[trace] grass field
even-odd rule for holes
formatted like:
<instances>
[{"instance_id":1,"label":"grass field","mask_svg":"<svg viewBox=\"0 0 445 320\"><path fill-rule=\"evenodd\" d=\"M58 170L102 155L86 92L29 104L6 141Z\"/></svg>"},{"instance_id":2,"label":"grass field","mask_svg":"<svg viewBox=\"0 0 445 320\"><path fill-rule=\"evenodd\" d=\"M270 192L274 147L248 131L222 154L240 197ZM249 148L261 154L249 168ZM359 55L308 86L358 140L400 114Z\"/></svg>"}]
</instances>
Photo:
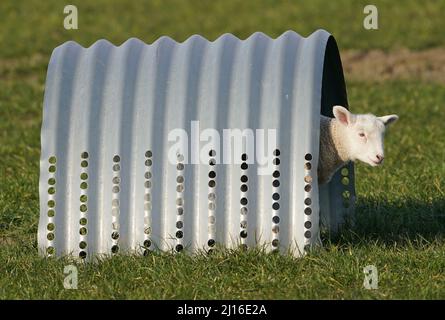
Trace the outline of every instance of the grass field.
<instances>
[{"instance_id":1,"label":"grass field","mask_svg":"<svg viewBox=\"0 0 445 320\"><path fill-rule=\"evenodd\" d=\"M398 298L445 299L445 85L436 83L420 82L415 79L377 83L366 81L348 83L349 100L354 112L397 113L401 119L389 131L385 141L386 161L380 169L357 164L357 222L353 230L346 230L303 259L295 259L288 256L269 255L257 250L245 252L222 252L209 257L159 254L146 257L118 256L97 264L79 265L79 290L63 290L63 267L72 262L67 259L44 259L37 256L36 237L39 211L38 188L41 113L46 67L52 49L64 41L73 39L86 46L100 38L106 38L118 44L134 35L150 43L164 33L182 41L195 32L213 39L224 32L232 32L243 38L255 31L262 31L274 37L289 28L306 35L320 26L334 33L342 49L377 49L391 50L402 47L418 50L445 45L443 36L445 3L440 1L403 1L404 5L388 1L373 1L379 8L381 30L373 33L365 31L361 24L364 1L156 1L79 3L79 31L67 31L62 28L63 6L54 1L1 1L0 6L0 159L0 299L43 298L133 298L137 299L180 298L192 299L219 298L298 299L318 298L355 299L362 298L393 299ZM363 289L363 268L367 265L375 265L379 272L379 290Z\"/></svg>"}]
</instances>

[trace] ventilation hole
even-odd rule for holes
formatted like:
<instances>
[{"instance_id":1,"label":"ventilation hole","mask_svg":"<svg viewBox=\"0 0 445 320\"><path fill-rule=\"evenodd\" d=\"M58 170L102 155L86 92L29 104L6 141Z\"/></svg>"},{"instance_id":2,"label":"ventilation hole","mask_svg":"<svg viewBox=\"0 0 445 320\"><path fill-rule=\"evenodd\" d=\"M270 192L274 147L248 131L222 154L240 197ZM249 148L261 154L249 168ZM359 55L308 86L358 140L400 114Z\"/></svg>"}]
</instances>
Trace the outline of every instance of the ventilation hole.
<instances>
[{"instance_id":1,"label":"ventilation hole","mask_svg":"<svg viewBox=\"0 0 445 320\"><path fill-rule=\"evenodd\" d=\"M82 160L83 159L87 159L89 156L88 152L82 152L81 155Z\"/></svg>"},{"instance_id":2,"label":"ventilation hole","mask_svg":"<svg viewBox=\"0 0 445 320\"><path fill-rule=\"evenodd\" d=\"M210 171L208 175L210 177L208 178L214 179L216 176L216 172L214 171Z\"/></svg>"},{"instance_id":3,"label":"ventilation hole","mask_svg":"<svg viewBox=\"0 0 445 320\"><path fill-rule=\"evenodd\" d=\"M344 185L348 185L349 183L349 178L347 177L343 177L341 180L342 184Z\"/></svg>"},{"instance_id":4,"label":"ventilation hole","mask_svg":"<svg viewBox=\"0 0 445 320\"><path fill-rule=\"evenodd\" d=\"M273 172L273 177L275 178L279 178L280 176L280 172L277 170Z\"/></svg>"},{"instance_id":5,"label":"ventilation hole","mask_svg":"<svg viewBox=\"0 0 445 320\"><path fill-rule=\"evenodd\" d=\"M310 251L311 247L309 244L307 245L305 245L304 248L305 251Z\"/></svg>"},{"instance_id":6,"label":"ventilation hole","mask_svg":"<svg viewBox=\"0 0 445 320\"><path fill-rule=\"evenodd\" d=\"M48 190L48 194L55 194L55 188L54 187L50 187Z\"/></svg>"},{"instance_id":7,"label":"ventilation hole","mask_svg":"<svg viewBox=\"0 0 445 320\"><path fill-rule=\"evenodd\" d=\"M215 180L210 180L208 184L208 186L212 188L216 186L216 184Z\"/></svg>"},{"instance_id":8,"label":"ventilation hole","mask_svg":"<svg viewBox=\"0 0 445 320\"><path fill-rule=\"evenodd\" d=\"M306 162L304 166L306 170L311 170L312 166L311 163L307 162Z\"/></svg>"},{"instance_id":9,"label":"ventilation hole","mask_svg":"<svg viewBox=\"0 0 445 320\"><path fill-rule=\"evenodd\" d=\"M177 165L177 170L181 171L184 170L184 164L180 163L178 164Z\"/></svg>"},{"instance_id":10,"label":"ventilation hole","mask_svg":"<svg viewBox=\"0 0 445 320\"><path fill-rule=\"evenodd\" d=\"M311 199L310 198L306 198L304 201L305 204L307 205L311 205Z\"/></svg>"},{"instance_id":11,"label":"ventilation hole","mask_svg":"<svg viewBox=\"0 0 445 320\"><path fill-rule=\"evenodd\" d=\"M243 170L247 170L248 168L248 164L246 163L242 163L241 166L242 171Z\"/></svg>"},{"instance_id":12,"label":"ventilation hole","mask_svg":"<svg viewBox=\"0 0 445 320\"><path fill-rule=\"evenodd\" d=\"M242 161L247 161L248 157L247 154L244 153L244 155L243 153L241 157Z\"/></svg>"},{"instance_id":13,"label":"ventilation hole","mask_svg":"<svg viewBox=\"0 0 445 320\"><path fill-rule=\"evenodd\" d=\"M244 220L240 222L240 227L243 229L247 228L247 221Z\"/></svg>"},{"instance_id":14,"label":"ventilation hole","mask_svg":"<svg viewBox=\"0 0 445 320\"><path fill-rule=\"evenodd\" d=\"M55 201L53 200L49 200L47 204L48 204L48 207L53 208L55 207Z\"/></svg>"},{"instance_id":15,"label":"ventilation hole","mask_svg":"<svg viewBox=\"0 0 445 320\"><path fill-rule=\"evenodd\" d=\"M244 197L240 199L240 204L243 205L247 205L248 202L247 198Z\"/></svg>"},{"instance_id":16,"label":"ventilation hole","mask_svg":"<svg viewBox=\"0 0 445 320\"><path fill-rule=\"evenodd\" d=\"M274 188L275 186L276 188L280 186L280 184L279 180L273 180L272 184Z\"/></svg>"},{"instance_id":17,"label":"ventilation hole","mask_svg":"<svg viewBox=\"0 0 445 320\"><path fill-rule=\"evenodd\" d=\"M48 233L47 235L47 239L51 241L54 240L55 236L54 237L54 233Z\"/></svg>"},{"instance_id":18,"label":"ventilation hole","mask_svg":"<svg viewBox=\"0 0 445 320\"><path fill-rule=\"evenodd\" d=\"M112 202L112 206L115 207L119 207L120 204L119 199L113 199Z\"/></svg>"},{"instance_id":19,"label":"ventilation hole","mask_svg":"<svg viewBox=\"0 0 445 320\"><path fill-rule=\"evenodd\" d=\"M87 247L87 243L85 241L81 241L79 244L79 248L81 249L85 249Z\"/></svg>"},{"instance_id":20,"label":"ventilation hole","mask_svg":"<svg viewBox=\"0 0 445 320\"><path fill-rule=\"evenodd\" d=\"M183 162L184 160L184 156L181 154L177 154L177 158L178 162Z\"/></svg>"},{"instance_id":21,"label":"ventilation hole","mask_svg":"<svg viewBox=\"0 0 445 320\"><path fill-rule=\"evenodd\" d=\"M273 233L278 234L279 232L279 227L280 226L276 225L272 227L272 231Z\"/></svg>"},{"instance_id":22,"label":"ventilation hole","mask_svg":"<svg viewBox=\"0 0 445 320\"><path fill-rule=\"evenodd\" d=\"M209 165L213 166L216 165L216 160L214 159L210 159L209 161Z\"/></svg>"},{"instance_id":23,"label":"ventilation hole","mask_svg":"<svg viewBox=\"0 0 445 320\"><path fill-rule=\"evenodd\" d=\"M274 159L273 160L273 164L276 165L280 165L280 159L276 158Z\"/></svg>"},{"instance_id":24,"label":"ventilation hole","mask_svg":"<svg viewBox=\"0 0 445 320\"><path fill-rule=\"evenodd\" d=\"M53 173L56 172L56 166L52 166L54 165L48 167L50 168L49 169L48 168L49 172Z\"/></svg>"},{"instance_id":25,"label":"ventilation hole","mask_svg":"<svg viewBox=\"0 0 445 320\"><path fill-rule=\"evenodd\" d=\"M242 215L246 215L248 213L248 209L246 207L242 207L240 210L240 212Z\"/></svg>"},{"instance_id":26,"label":"ventilation hole","mask_svg":"<svg viewBox=\"0 0 445 320\"><path fill-rule=\"evenodd\" d=\"M279 243L279 240L278 239L274 239L272 242L272 246L277 247L278 247Z\"/></svg>"},{"instance_id":27,"label":"ventilation hole","mask_svg":"<svg viewBox=\"0 0 445 320\"><path fill-rule=\"evenodd\" d=\"M273 200L275 200L276 201L280 199L280 197L279 193L274 193L272 196Z\"/></svg>"},{"instance_id":28,"label":"ventilation hole","mask_svg":"<svg viewBox=\"0 0 445 320\"><path fill-rule=\"evenodd\" d=\"M143 256L148 256L150 254L150 250L146 249L148 250L144 250L143 252Z\"/></svg>"},{"instance_id":29,"label":"ventilation hole","mask_svg":"<svg viewBox=\"0 0 445 320\"><path fill-rule=\"evenodd\" d=\"M52 246L48 247L47 248L46 250L47 254L51 255L55 253L55 251L54 247L50 247Z\"/></svg>"},{"instance_id":30,"label":"ventilation hole","mask_svg":"<svg viewBox=\"0 0 445 320\"><path fill-rule=\"evenodd\" d=\"M85 227L81 227L79 231L80 235L86 235L87 233L87 229Z\"/></svg>"},{"instance_id":31,"label":"ventilation hole","mask_svg":"<svg viewBox=\"0 0 445 320\"><path fill-rule=\"evenodd\" d=\"M144 247L149 248L151 246L152 242L151 241L147 239L147 240L144 241L143 244Z\"/></svg>"},{"instance_id":32,"label":"ventilation hole","mask_svg":"<svg viewBox=\"0 0 445 320\"><path fill-rule=\"evenodd\" d=\"M55 211L53 210L48 210L48 214L47 212L48 217L54 217L55 215Z\"/></svg>"},{"instance_id":33,"label":"ventilation hole","mask_svg":"<svg viewBox=\"0 0 445 320\"><path fill-rule=\"evenodd\" d=\"M212 157L216 156L216 151L214 150L210 150L209 152L209 156Z\"/></svg>"},{"instance_id":34,"label":"ventilation hole","mask_svg":"<svg viewBox=\"0 0 445 320\"><path fill-rule=\"evenodd\" d=\"M181 231L177 231L176 234L176 238L180 238L179 239L183 237L183 232Z\"/></svg>"},{"instance_id":35,"label":"ventilation hole","mask_svg":"<svg viewBox=\"0 0 445 320\"><path fill-rule=\"evenodd\" d=\"M176 228L180 229L183 228L183 222L181 221L177 221L176 224Z\"/></svg>"},{"instance_id":36,"label":"ventilation hole","mask_svg":"<svg viewBox=\"0 0 445 320\"><path fill-rule=\"evenodd\" d=\"M184 202L185 201L181 198L179 198L176 200L176 204L179 206L183 206Z\"/></svg>"},{"instance_id":37,"label":"ventilation hole","mask_svg":"<svg viewBox=\"0 0 445 320\"><path fill-rule=\"evenodd\" d=\"M243 230L240 232L240 237L243 238L247 238L247 231Z\"/></svg>"},{"instance_id":38,"label":"ventilation hole","mask_svg":"<svg viewBox=\"0 0 445 320\"><path fill-rule=\"evenodd\" d=\"M119 239L119 232L116 232L116 231L112 233L111 236L112 239L115 240Z\"/></svg>"},{"instance_id":39,"label":"ventilation hole","mask_svg":"<svg viewBox=\"0 0 445 320\"><path fill-rule=\"evenodd\" d=\"M50 164L55 164L56 162L56 157L55 156L51 156L48 161L49 161Z\"/></svg>"},{"instance_id":40,"label":"ventilation hole","mask_svg":"<svg viewBox=\"0 0 445 320\"><path fill-rule=\"evenodd\" d=\"M311 190L311 185L307 184L308 185L305 185L304 189L306 192L310 192Z\"/></svg>"},{"instance_id":41,"label":"ventilation hole","mask_svg":"<svg viewBox=\"0 0 445 320\"><path fill-rule=\"evenodd\" d=\"M119 186L113 186L112 191L114 193L119 193L120 190Z\"/></svg>"},{"instance_id":42,"label":"ventilation hole","mask_svg":"<svg viewBox=\"0 0 445 320\"><path fill-rule=\"evenodd\" d=\"M208 198L210 201L214 201L216 198L216 194L214 193L210 193L208 194Z\"/></svg>"},{"instance_id":43,"label":"ventilation hole","mask_svg":"<svg viewBox=\"0 0 445 320\"><path fill-rule=\"evenodd\" d=\"M242 175L241 178L241 182L246 183L248 181L248 177L246 175Z\"/></svg>"},{"instance_id":44,"label":"ventilation hole","mask_svg":"<svg viewBox=\"0 0 445 320\"><path fill-rule=\"evenodd\" d=\"M81 167L85 168L88 167L88 161L84 160L82 161L81 162Z\"/></svg>"},{"instance_id":45,"label":"ventilation hole","mask_svg":"<svg viewBox=\"0 0 445 320\"><path fill-rule=\"evenodd\" d=\"M280 156L280 150L279 149L275 149L273 153L274 156Z\"/></svg>"},{"instance_id":46,"label":"ventilation hole","mask_svg":"<svg viewBox=\"0 0 445 320\"><path fill-rule=\"evenodd\" d=\"M87 206L84 204L83 203L80 207L80 211L82 212L86 212L87 210Z\"/></svg>"},{"instance_id":47,"label":"ventilation hole","mask_svg":"<svg viewBox=\"0 0 445 320\"><path fill-rule=\"evenodd\" d=\"M118 162L120 162L120 156L119 155L115 155L113 158L113 161L117 163Z\"/></svg>"},{"instance_id":48,"label":"ventilation hole","mask_svg":"<svg viewBox=\"0 0 445 320\"><path fill-rule=\"evenodd\" d=\"M273 223L277 224L281 221L280 220L279 216L273 216L272 221Z\"/></svg>"},{"instance_id":49,"label":"ventilation hole","mask_svg":"<svg viewBox=\"0 0 445 320\"><path fill-rule=\"evenodd\" d=\"M87 253L85 251L81 251L79 252L79 256L81 259L85 259L87 257Z\"/></svg>"},{"instance_id":50,"label":"ventilation hole","mask_svg":"<svg viewBox=\"0 0 445 320\"><path fill-rule=\"evenodd\" d=\"M145 157L150 158L152 157L152 151L148 150L147 152L146 150Z\"/></svg>"},{"instance_id":51,"label":"ventilation hole","mask_svg":"<svg viewBox=\"0 0 445 320\"><path fill-rule=\"evenodd\" d=\"M88 185L87 182L83 182L80 184L80 188L83 189L87 189Z\"/></svg>"},{"instance_id":52,"label":"ventilation hole","mask_svg":"<svg viewBox=\"0 0 445 320\"><path fill-rule=\"evenodd\" d=\"M88 174L84 172L85 173L81 173L80 178L83 180L87 180L88 178Z\"/></svg>"},{"instance_id":53,"label":"ventilation hole","mask_svg":"<svg viewBox=\"0 0 445 320\"><path fill-rule=\"evenodd\" d=\"M184 188L185 187L181 184L182 185L177 185L176 190L178 193L179 193L183 192Z\"/></svg>"},{"instance_id":54,"label":"ventilation hole","mask_svg":"<svg viewBox=\"0 0 445 320\"><path fill-rule=\"evenodd\" d=\"M117 172L118 171L120 170L120 165L119 164L115 164L114 166L113 164L113 171Z\"/></svg>"},{"instance_id":55,"label":"ventilation hole","mask_svg":"<svg viewBox=\"0 0 445 320\"><path fill-rule=\"evenodd\" d=\"M275 202L274 204L273 202L272 208L275 210L279 210L280 206L279 203Z\"/></svg>"},{"instance_id":56,"label":"ventilation hole","mask_svg":"<svg viewBox=\"0 0 445 320\"><path fill-rule=\"evenodd\" d=\"M147 201L151 201L151 194L148 193L144 195L144 200ZM117 200L116 198L115 200Z\"/></svg>"},{"instance_id":57,"label":"ventilation hole","mask_svg":"<svg viewBox=\"0 0 445 320\"><path fill-rule=\"evenodd\" d=\"M149 235L151 232L151 227L148 227L144 229L144 234Z\"/></svg>"},{"instance_id":58,"label":"ventilation hole","mask_svg":"<svg viewBox=\"0 0 445 320\"><path fill-rule=\"evenodd\" d=\"M181 252L183 249L183 245L181 244L177 244L175 248L175 249L177 252Z\"/></svg>"},{"instance_id":59,"label":"ventilation hole","mask_svg":"<svg viewBox=\"0 0 445 320\"><path fill-rule=\"evenodd\" d=\"M119 250L119 246L117 245L113 245L111 249L111 252L115 254L116 252L117 254Z\"/></svg>"},{"instance_id":60,"label":"ventilation hole","mask_svg":"<svg viewBox=\"0 0 445 320\"><path fill-rule=\"evenodd\" d=\"M86 218L82 218L79 220L79 224L82 225L86 225L87 223L87 219Z\"/></svg>"},{"instance_id":61,"label":"ventilation hole","mask_svg":"<svg viewBox=\"0 0 445 320\"><path fill-rule=\"evenodd\" d=\"M348 176L349 172L348 168L342 168L341 170L341 174L344 176Z\"/></svg>"},{"instance_id":62,"label":"ventilation hole","mask_svg":"<svg viewBox=\"0 0 445 320\"><path fill-rule=\"evenodd\" d=\"M247 192L248 188L248 187L246 184L242 184L240 188L241 191L243 192Z\"/></svg>"},{"instance_id":63,"label":"ventilation hole","mask_svg":"<svg viewBox=\"0 0 445 320\"><path fill-rule=\"evenodd\" d=\"M55 185L56 181L55 178L51 178L49 179L48 180L48 184L51 185Z\"/></svg>"},{"instance_id":64,"label":"ventilation hole","mask_svg":"<svg viewBox=\"0 0 445 320\"><path fill-rule=\"evenodd\" d=\"M120 182L120 178L118 177L113 177L112 182L115 184L119 184Z\"/></svg>"},{"instance_id":65,"label":"ventilation hole","mask_svg":"<svg viewBox=\"0 0 445 320\"><path fill-rule=\"evenodd\" d=\"M304 224L305 228L310 229L312 227L312 223L310 221L306 221Z\"/></svg>"},{"instance_id":66,"label":"ventilation hole","mask_svg":"<svg viewBox=\"0 0 445 320\"><path fill-rule=\"evenodd\" d=\"M47 226L47 230L50 231L54 231L55 227L56 226L52 223L48 223Z\"/></svg>"},{"instance_id":67,"label":"ventilation hole","mask_svg":"<svg viewBox=\"0 0 445 320\"><path fill-rule=\"evenodd\" d=\"M216 207L215 203L209 203L208 207L210 211L211 210L215 210L216 208Z\"/></svg>"},{"instance_id":68,"label":"ventilation hole","mask_svg":"<svg viewBox=\"0 0 445 320\"><path fill-rule=\"evenodd\" d=\"M307 215L311 215L312 211L312 209L308 207L306 209L305 207L304 213Z\"/></svg>"},{"instance_id":69,"label":"ventilation hole","mask_svg":"<svg viewBox=\"0 0 445 320\"><path fill-rule=\"evenodd\" d=\"M180 175L179 177L178 175L176 179L177 183L183 183L184 181L184 177Z\"/></svg>"},{"instance_id":70,"label":"ventilation hole","mask_svg":"<svg viewBox=\"0 0 445 320\"><path fill-rule=\"evenodd\" d=\"M144 176L146 180L147 179L151 179L152 175L151 172L145 172Z\"/></svg>"},{"instance_id":71,"label":"ventilation hole","mask_svg":"<svg viewBox=\"0 0 445 320\"><path fill-rule=\"evenodd\" d=\"M215 240L213 239L209 239L207 244L208 244L209 247L213 247L215 244Z\"/></svg>"},{"instance_id":72,"label":"ventilation hole","mask_svg":"<svg viewBox=\"0 0 445 320\"><path fill-rule=\"evenodd\" d=\"M312 160L312 155L309 153L308 152L305 156L305 160L310 161Z\"/></svg>"},{"instance_id":73,"label":"ventilation hole","mask_svg":"<svg viewBox=\"0 0 445 320\"><path fill-rule=\"evenodd\" d=\"M177 211L178 215L183 215L183 209L184 208L180 207L176 209L178 210Z\"/></svg>"},{"instance_id":74,"label":"ventilation hole","mask_svg":"<svg viewBox=\"0 0 445 320\"><path fill-rule=\"evenodd\" d=\"M304 181L307 183L311 183L312 181L312 177L309 175L308 175L304 177Z\"/></svg>"},{"instance_id":75,"label":"ventilation hole","mask_svg":"<svg viewBox=\"0 0 445 320\"><path fill-rule=\"evenodd\" d=\"M342 192L342 197L346 200L350 198L350 192L347 190L346 190Z\"/></svg>"},{"instance_id":76,"label":"ventilation hole","mask_svg":"<svg viewBox=\"0 0 445 320\"><path fill-rule=\"evenodd\" d=\"M309 238L307 239L311 238L311 232L310 231L306 231L304 234L305 238Z\"/></svg>"},{"instance_id":77,"label":"ventilation hole","mask_svg":"<svg viewBox=\"0 0 445 320\"><path fill-rule=\"evenodd\" d=\"M152 186L151 181L146 181L144 184L145 188L151 188L151 184Z\"/></svg>"}]
</instances>

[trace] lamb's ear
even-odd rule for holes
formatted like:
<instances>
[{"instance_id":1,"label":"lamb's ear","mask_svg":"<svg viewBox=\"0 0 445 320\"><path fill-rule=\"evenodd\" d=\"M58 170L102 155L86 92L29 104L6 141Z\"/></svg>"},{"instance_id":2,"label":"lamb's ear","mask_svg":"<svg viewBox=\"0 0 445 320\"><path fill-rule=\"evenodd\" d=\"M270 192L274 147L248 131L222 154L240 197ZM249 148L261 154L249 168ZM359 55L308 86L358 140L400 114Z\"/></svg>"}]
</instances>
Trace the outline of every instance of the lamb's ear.
<instances>
[{"instance_id":1,"label":"lamb's ear","mask_svg":"<svg viewBox=\"0 0 445 320\"><path fill-rule=\"evenodd\" d=\"M379 118L387 127L390 124L395 123L398 119L399 117L397 115L393 114L394 115L388 115L379 117Z\"/></svg>"},{"instance_id":2,"label":"lamb's ear","mask_svg":"<svg viewBox=\"0 0 445 320\"><path fill-rule=\"evenodd\" d=\"M333 107L333 113L335 117L338 121L344 125L348 125L352 123L353 119L353 116L345 107L336 105L338 106L336 106Z\"/></svg>"}]
</instances>

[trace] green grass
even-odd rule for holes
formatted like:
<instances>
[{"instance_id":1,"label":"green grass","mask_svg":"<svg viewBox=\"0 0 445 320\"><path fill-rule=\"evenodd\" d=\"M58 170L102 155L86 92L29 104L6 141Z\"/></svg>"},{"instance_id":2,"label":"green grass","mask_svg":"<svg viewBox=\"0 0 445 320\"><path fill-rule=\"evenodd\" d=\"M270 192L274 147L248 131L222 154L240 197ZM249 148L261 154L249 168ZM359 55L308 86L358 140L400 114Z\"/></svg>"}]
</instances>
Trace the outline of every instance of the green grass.
<instances>
[{"instance_id":1,"label":"green grass","mask_svg":"<svg viewBox=\"0 0 445 320\"><path fill-rule=\"evenodd\" d=\"M286 299L307 298L426 298L445 299L445 160L444 120L445 86L411 81L376 83L349 83L349 100L354 112L397 113L401 118L389 132L385 142L386 159L383 168L371 168L359 163L356 167L358 200L356 226L351 230L346 230L303 259L268 254L255 250L244 252L223 252L210 257L160 254L148 257L120 256L95 264L79 265L79 290L63 290L63 267L72 262L67 259L43 259L37 255L36 238L39 211L38 188L41 114L46 67L52 48L67 40L73 39L86 46L101 38L106 38L117 44L134 35L150 43L164 33L182 41L195 32L213 39L226 32L232 32L243 39L257 30L275 36L290 28L305 35L322 26L336 35L341 48L375 48L392 49L396 47L419 49L443 44L445 1L417 2L373 1L380 10L380 31L365 31L362 27L362 12L364 1L167 1L143 1L127 3L101 0L93 3L72 1L78 4L80 30L68 32L62 28L62 3L54 1L0 1L0 81L0 298L153 298L282 298ZM371 264L377 267L380 275L379 290L363 289L363 267Z\"/></svg>"}]
</instances>

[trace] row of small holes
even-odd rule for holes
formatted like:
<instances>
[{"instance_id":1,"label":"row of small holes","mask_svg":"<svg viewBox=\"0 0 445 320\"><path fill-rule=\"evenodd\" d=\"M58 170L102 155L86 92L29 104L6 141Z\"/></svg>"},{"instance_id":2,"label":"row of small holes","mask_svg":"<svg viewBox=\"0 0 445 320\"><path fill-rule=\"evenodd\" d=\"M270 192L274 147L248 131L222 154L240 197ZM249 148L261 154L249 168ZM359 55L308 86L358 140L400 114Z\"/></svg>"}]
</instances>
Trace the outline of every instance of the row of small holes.
<instances>
[{"instance_id":1,"label":"row of small holes","mask_svg":"<svg viewBox=\"0 0 445 320\"><path fill-rule=\"evenodd\" d=\"M46 253L50 256L55 254L54 242L55 236L55 225L54 221L55 213L55 206L56 204L54 199L56 191L56 178L55 180L56 164L57 160L55 156L51 156L48 161L49 163L48 172L49 170L48 189L48 201L47 206L48 204L47 216L48 218L47 231L48 248L47 246Z\"/></svg>"},{"instance_id":2,"label":"row of small holes","mask_svg":"<svg viewBox=\"0 0 445 320\"><path fill-rule=\"evenodd\" d=\"M216 159L214 158L216 155L216 151L210 149L209 154L209 171L208 175L209 179L208 188L208 206L209 210L208 223L208 234L209 238L207 244L210 248L207 252L211 253L216 243L215 240L215 228L216 230L215 224L216 220L215 216L216 204L216 195L215 191L216 183L216 168L215 169Z\"/></svg>"},{"instance_id":3,"label":"row of small holes","mask_svg":"<svg viewBox=\"0 0 445 320\"><path fill-rule=\"evenodd\" d=\"M144 175L145 180L144 183L145 190L144 197L144 240L143 244L144 250L143 252L144 256L148 255L150 251L150 248L152 244L150 236L151 232L151 216L152 204L151 199L152 177L152 151L149 150L145 152L145 165L146 169Z\"/></svg>"},{"instance_id":4,"label":"row of small holes","mask_svg":"<svg viewBox=\"0 0 445 320\"><path fill-rule=\"evenodd\" d=\"M345 167L341 169L341 174L342 176L341 181L344 186L344 190L342 193L343 202L343 206L346 208L349 208L350 204L350 191L347 190L350 182L349 179L348 174L349 176L349 172L348 168Z\"/></svg>"},{"instance_id":5,"label":"row of small holes","mask_svg":"<svg viewBox=\"0 0 445 320\"><path fill-rule=\"evenodd\" d=\"M115 155L113 158L113 164L112 193L112 232L111 236L112 240L112 244L111 251L113 254L118 253L119 249L118 241L120 236L119 231L120 200L119 196L120 190L120 172L121 168L120 163L121 160L119 155Z\"/></svg>"},{"instance_id":6,"label":"row of small holes","mask_svg":"<svg viewBox=\"0 0 445 320\"><path fill-rule=\"evenodd\" d=\"M272 197L273 202L272 205L272 235L273 239L272 242L273 250L278 249L279 243L279 222L280 224L279 209L280 207L279 202L280 196L279 189L280 181L279 183L280 172L279 168L280 162L280 150L276 149L273 154L275 156L273 160L274 167L274 171L273 175L274 179L272 185L272 192L273 190Z\"/></svg>"},{"instance_id":7,"label":"row of small holes","mask_svg":"<svg viewBox=\"0 0 445 320\"><path fill-rule=\"evenodd\" d=\"M87 194L88 184L88 156L89 156L87 152L82 152L81 157L81 170L80 179L81 177L80 190L81 195L80 198L80 213L79 228L80 238L79 246L80 250L79 255L80 258L85 259L88 253L84 250L87 246L86 238L87 230L86 224L87 226L87 216L88 206L87 202L88 198Z\"/></svg>"},{"instance_id":8,"label":"row of small holes","mask_svg":"<svg viewBox=\"0 0 445 320\"><path fill-rule=\"evenodd\" d=\"M247 173L248 167L247 161L248 157L245 152L241 157L242 162L240 166L241 170L241 181L242 183L240 188L241 192L240 207L240 231L241 245L245 250L246 246L246 239L248 235L247 232L247 228L248 220L247 222L248 202L248 177Z\"/></svg>"},{"instance_id":9,"label":"row of small holes","mask_svg":"<svg viewBox=\"0 0 445 320\"><path fill-rule=\"evenodd\" d=\"M304 236L307 240L306 239L306 244L308 244L312 234L310 230L312 226L312 222L309 219L309 217L312 213L312 209L311 207L312 201L310 197L310 193L312 189L312 185L311 184L313 179L311 174L312 166L311 159L312 161L312 156L309 152L305 156L306 161L304 165L305 173L304 181L306 183L304 187L305 195L304 203L305 207L304 211L305 215L305 219L304 226L305 230Z\"/></svg>"},{"instance_id":10,"label":"row of small holes","mask_svg":"<svg viewBox=\"0 0 445 320\"><path fill-rule=\"evenodd\" d=\"M184 221L183 217L184 211L184 196L183 198L184 190L184 184L185 180L184 175L184 171L185 167L183 162L185 157L181 154L177 154L177 176L176 180L177 184L176 185L177 197L176 204L177 208L176 233L176 243L177 243L175 248L176 252L181 252L183 249L183 242L184 230L183 232Z\"/></svg>"}]
</instances>

